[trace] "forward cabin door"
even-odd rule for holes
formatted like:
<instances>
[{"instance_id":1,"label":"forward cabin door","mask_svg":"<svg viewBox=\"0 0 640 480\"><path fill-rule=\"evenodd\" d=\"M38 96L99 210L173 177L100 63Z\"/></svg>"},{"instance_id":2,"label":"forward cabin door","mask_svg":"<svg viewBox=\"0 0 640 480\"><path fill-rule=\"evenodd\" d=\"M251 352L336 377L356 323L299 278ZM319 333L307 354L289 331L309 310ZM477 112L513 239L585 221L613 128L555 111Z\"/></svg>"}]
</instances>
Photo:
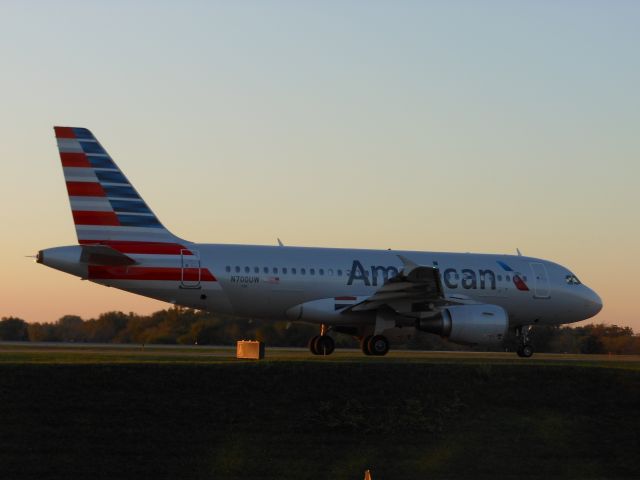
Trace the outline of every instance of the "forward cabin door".
<instances>
[{"instance_id":1,"label":"forward cabin door","mask_svg":"<svg viewBox=\"0 0 640 480\"><path fill-rule=\"evenodd\" d=\"M546 268L544 264L535 262L531 262L530 265L533 273L534 281L534 298L543 299L550 298L549 281Z\"/></svg>"},{"instance_id":2,"label":"forward cabin door","mask_svg":"<svg viewBox=\"0 0 640 480\"><path fill-rule=\"evenodd\" d=\"M182 249L181 252L181 288L201 288L201 265L199 252L194 250Z\"/></svg>"}]
</instances>

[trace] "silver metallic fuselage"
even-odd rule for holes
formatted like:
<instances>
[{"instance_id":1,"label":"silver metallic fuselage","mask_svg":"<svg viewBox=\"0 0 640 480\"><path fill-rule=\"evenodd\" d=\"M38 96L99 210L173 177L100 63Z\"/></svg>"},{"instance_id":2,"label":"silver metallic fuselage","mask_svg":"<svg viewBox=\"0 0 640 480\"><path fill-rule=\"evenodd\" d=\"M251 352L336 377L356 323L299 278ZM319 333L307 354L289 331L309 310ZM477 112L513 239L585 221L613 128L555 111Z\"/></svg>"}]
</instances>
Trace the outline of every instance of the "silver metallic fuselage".
<instances>
[{"instance_id":1,"label":"silver metallic fuselage","mask_svg":"<svg viewBox=\"0 0 640 480\"><path fill-rule=\"evenodd\" d=\"M287 310L297 305L322 298L346 296L365 297L373 294L384 283L384 276L402 268L401 255L418 264L439 267L445 296L459 302L493 304L503 307L508 313L510 326L537 324L555 325L580 321L592 317L600 311L602 303L598 295L585 285L568 283L567 278L573 274L567 268L549 261L523 256L482 254L315 248L297 247L199 244L184 242L199 256L200 266L212 272L217 281L184 286L179 282L144 280L92 280L99 283L176 304L209 311L246 317L280 320L287 318ZM168 267L182 267L180 256L168 256L161 261ZM526 286L526 290L518 289L513 275L518 275ZM57 249L44 250L44 257L51 262ZM74 271L50 264L50 266L81 276L82 270ZM144 266L145 256L130 255ZM157 255L153 265L159 265ZM72 250L79 247L60 247Z\"/></svg>"}]
</instances>

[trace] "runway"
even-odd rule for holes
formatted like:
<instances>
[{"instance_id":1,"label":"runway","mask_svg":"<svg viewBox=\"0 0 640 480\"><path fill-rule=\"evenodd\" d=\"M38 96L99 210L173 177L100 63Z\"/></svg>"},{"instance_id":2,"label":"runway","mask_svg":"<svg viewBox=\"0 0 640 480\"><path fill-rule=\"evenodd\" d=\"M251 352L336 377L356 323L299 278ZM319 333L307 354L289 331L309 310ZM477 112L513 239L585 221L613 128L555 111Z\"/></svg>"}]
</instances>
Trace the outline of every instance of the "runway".
<instances>
[{"instance_id":1,"label":"runway","mask_svg":"<svg viewBox=\"0 0 640 480\"><path fill-rule=\"evenodd\" d=\"M229 346L107 344L96 344L61 342L0 342L0 363L51 363L60 364L77 363L84 364L107 363L157 363L179 364L236 363L253 362L235 359L235 347ZM366 357L358 349L337 349L332 355L325 357L312 355L306 348L267 347L265 358L262 362L295 362L372 363L441 363L543 365L575 365L640 370L640 355L589 355L536 353L531 359L520 359L514 352L436 351L392 350L384 357Z\"/></svg>"}]
</instances>

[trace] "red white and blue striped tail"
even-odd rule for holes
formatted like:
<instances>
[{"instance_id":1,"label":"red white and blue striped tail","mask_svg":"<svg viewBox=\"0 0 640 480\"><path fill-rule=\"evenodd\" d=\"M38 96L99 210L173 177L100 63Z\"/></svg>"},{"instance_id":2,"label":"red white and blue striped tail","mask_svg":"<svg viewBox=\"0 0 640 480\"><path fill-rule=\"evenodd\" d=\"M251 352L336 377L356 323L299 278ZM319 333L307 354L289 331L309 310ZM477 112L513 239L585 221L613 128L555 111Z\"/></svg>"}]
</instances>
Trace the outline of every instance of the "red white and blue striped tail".
<instances>
[{"instance_id":1,"label":"red white and blue striped tail","mask_svg":"<svg viewBox=\"0 0 640 480\"><path fill-rule=\"evenodd\" d=\"M176 254L182 247L179 240L164 227L94 136L87 128L54 127L78 239L80 244L106 244L131 253L155 253Z\"/></svg>"}]
</instances>

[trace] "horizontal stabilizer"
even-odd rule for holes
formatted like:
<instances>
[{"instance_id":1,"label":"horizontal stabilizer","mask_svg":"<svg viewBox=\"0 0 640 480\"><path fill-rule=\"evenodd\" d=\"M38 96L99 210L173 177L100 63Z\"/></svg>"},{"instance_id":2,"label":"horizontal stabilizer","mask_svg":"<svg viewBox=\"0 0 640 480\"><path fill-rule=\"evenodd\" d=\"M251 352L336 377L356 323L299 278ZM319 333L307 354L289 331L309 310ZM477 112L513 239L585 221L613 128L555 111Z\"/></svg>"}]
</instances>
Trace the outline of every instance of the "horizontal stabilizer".
<instances>
[{"instance_id":1,"label":"horizontal stabilizer","mask_svg":"<svg viewBox=\"0 0 640 480\"><path fill-rule=\"evenodd\" d=\"M132 265L137 263L134 259L106 245L83 245L80 261L89 265L110 266L125 266Z\"/></svg>"}]
</instances>

